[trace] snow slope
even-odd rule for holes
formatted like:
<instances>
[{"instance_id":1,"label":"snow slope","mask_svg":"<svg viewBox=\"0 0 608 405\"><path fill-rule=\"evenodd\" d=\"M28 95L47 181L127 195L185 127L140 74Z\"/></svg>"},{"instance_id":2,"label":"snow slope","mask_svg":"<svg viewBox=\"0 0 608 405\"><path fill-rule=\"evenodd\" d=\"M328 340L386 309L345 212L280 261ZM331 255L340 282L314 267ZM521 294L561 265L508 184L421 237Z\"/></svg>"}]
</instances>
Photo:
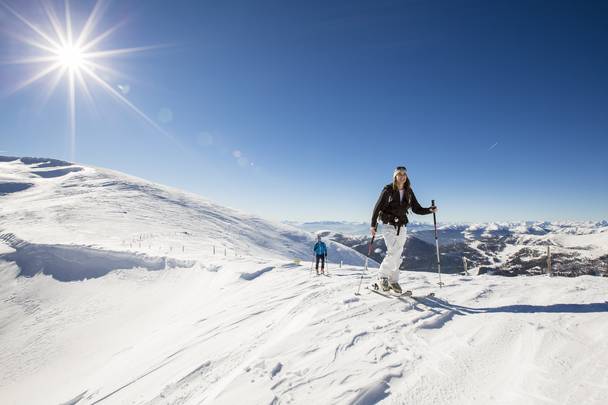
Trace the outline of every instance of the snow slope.
<instances>
[{"instance_id":1,"label":"snow slope","mask_svg":"<svg viewBox=\"0 0 608 405\"><path fill-rule=\"evenodd\" d=\"M60 245L69 245L85 256L92 252L88 248L102 249L108 257L115 257L117 252L128 252L155 257L167 257L190 261L213 254L246 257L268 257L288 259L310 259L316 238L311 234L283 224L273 222L210 202L194 194L184 192L113 171L46 159L0 157L0 239L14 239L12 245L21 240L36 246L38 251L52 249ZM345 246L328 241L329 261L363 265L364 256Z\"/></svg>"},{"instance_id":2,"label":"snow slope","mask_svg":"<svg viewBox=\"0 0 608 405\"><path fill-rule=\"evenodd\" d=\"M340 268L330 263L330 277L312 275L309 262L293 262L300 252L307 258L311 235L206 202L198 197L105 170L80 166L50 165L46 170L62 170L58 177L36 175L38 163L14 161L0 163L0 184L32 184L28 187L6 186L0 200L0 391L1 404L400 404L603 404L608 396L608 304L606 297L608 278L585 276L574 278L475 276L444 275L445 288L437 289L437 274L404 272L401 281L418 296L434 290L437 298L385 298L362 288L360 295L355 295L363 275L364 288L376 271L363 272L359 256L336 244L334 253L354 262ZM237 255L212 254L212 245L236 248ZM245 232L232 231L231 221L242 221Z\"/></svg>"},{"instance_id":3,"label":"snow slope","mask_svg":"<svg viewBox=\"0 0 608 405\"><path fill-rule=\"evenodd\" d=\"M0 396L3 404L93 403L182 404L269 404L273 403L376 404L486 404L519 403L603 404L608 394L608 304L605 293L608 279L588 276L572 278L523 277L517 278L444 276L447 286L437 291L434 273L409 273L401 279L418 294L436 290L438 299L387 299L363 289L361 296L355 296L361 268L348 267L334 270L331 277L312 276L308 267L276 261L219 258L188 268L153 272L145 270L115 271L103 277L79 282L60 282L48 276L16 277L15 264L3 263L0 286Z\"/></svg>"}]
</instances>

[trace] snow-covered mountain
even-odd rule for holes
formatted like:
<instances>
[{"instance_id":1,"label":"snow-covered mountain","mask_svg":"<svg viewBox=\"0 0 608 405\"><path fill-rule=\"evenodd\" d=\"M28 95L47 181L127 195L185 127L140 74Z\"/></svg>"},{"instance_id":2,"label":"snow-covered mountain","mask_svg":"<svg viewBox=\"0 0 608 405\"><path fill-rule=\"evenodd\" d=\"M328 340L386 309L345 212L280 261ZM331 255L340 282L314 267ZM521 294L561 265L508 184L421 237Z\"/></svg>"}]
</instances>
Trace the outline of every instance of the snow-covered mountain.
<instances>
[{"instance_id":1,"label":"snow-covered mountain","mask_svg":"<svg viewBox=\"0 0 608 405\"><path fill-rule=\"evenodd\" d=\"M236 257L255 257L310 260L316 239L314 235L283 224L273 222L210 202L196 195L156 184L117 172L49 159L0 157L0 240L4 240L5 249L16 250L5 253L0 258L19 262L23 274L34 275L40 270L58 277L73 279L93 277L123 266L163 267L168 258L181 267L212 254ZM338 263L361 265L365 258L353 250L337 243L328 242L329 260Z\"/></svg>"},{"instance_id":2,"label":"snow-covered mountain","mask_svg":"<svg viewBox=\"0 0 608 405\"><path fill-rule=\"evenodd\" d=\"M474 274L489 272L493 274L512 275L527 275L544 273L547 268L547 247L550 247L552 271L556 275L573 276L585 274L594 275L608 275L608 221L590 222L553 222L525 221L512 223L463 224L444 224L439 226L438 235L442 259L442 270L447 273L459 273L464 271L463 257L466 259L468 269ZM436 259L434 231L431 226L420 223L414 223L408 227L408 237L404 250L402 269L417 271L436 271ZM366 254L368 249L369 236L358 233L351 234L340 231L343 227L327 222L319 224L318 231L328 238ZM379 230L381 235L376 239L372 256L376 261L381 262L386 250L381 234L382 225ZM306 229L315 230L312 225Z\"/></svg>"},{"instance_id":3,"label":"snow-covered mountain","mask_svg":"<svg viewBox=\"0 0 608 405\"><path fill-rule=\"evenodd\" d=\"M467 276L447 274L440 290L435 273L404 272L401 280L418 298L385 298L364 288L376 272L360 267L362 256L339 244L330 243L331 254L349 263L340 268L332 261L328 277L314 276L309 263L295 260L308 257L313 235L211 203L199 197L107 170L49 160L3 158L0 165L0 404L415 404L603 404L608 396L607 278L586 276L576 278ZM432 290L436 298L423 297Z\"/></svg>"}]
</instances>

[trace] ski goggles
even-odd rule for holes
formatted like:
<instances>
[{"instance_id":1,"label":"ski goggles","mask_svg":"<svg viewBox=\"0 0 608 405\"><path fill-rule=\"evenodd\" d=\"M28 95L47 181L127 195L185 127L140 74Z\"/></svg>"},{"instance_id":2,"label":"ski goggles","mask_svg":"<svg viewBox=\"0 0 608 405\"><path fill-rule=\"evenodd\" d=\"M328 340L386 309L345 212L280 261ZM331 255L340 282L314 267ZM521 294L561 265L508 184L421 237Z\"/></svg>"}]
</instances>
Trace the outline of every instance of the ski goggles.
<instances>
[{"instance_id":1,"label":"ski goggles","mask_svg":"<svg viewBox=\"0 0 608 405\"><path fill-rule=\"evenodd\" d=\"M393 176L394 177L399 173L406 175L407 173L406 168L403 166L397 166L394 171Z\"/></svg>"}]
</instances>

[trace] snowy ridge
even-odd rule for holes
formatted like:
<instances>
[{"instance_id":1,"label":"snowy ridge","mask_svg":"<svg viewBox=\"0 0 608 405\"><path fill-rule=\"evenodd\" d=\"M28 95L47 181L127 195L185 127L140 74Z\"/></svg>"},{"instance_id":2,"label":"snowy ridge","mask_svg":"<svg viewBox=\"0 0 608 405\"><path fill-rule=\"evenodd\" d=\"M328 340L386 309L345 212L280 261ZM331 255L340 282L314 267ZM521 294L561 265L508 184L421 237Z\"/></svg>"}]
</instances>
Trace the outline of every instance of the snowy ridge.
<instances>
[{"instance_id":1,"label":"snowy ridge","mask_svg":"<svg viewBox=\"0 0 608 405\"><path fill-rule=\"evenodd\" d=\"M314 235L289 226L273 222L210 202L194 194L187 193L110 170L72 164L51 159L17 158L2 157L0 161L0 186L2 205L0 213L0 234L11 234L31 244L48 245L71 245L115 251L124 251L151 256L171 256L178 259L192 260L214 254L238 257L271 257L292 260L311 260ZM329 259L335 263L363 264L364 256L342 245L328 241Z\"/></svg>"}]
</instances>

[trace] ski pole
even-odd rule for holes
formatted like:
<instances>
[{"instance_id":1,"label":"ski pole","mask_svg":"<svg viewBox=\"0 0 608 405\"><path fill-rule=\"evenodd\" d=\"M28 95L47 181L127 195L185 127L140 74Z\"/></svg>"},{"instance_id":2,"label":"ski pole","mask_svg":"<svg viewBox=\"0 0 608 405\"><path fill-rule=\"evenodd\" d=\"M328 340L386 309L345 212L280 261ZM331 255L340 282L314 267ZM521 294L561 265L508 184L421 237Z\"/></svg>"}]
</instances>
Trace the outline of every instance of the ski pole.
<instances>
[{"instance_id":1,"label":"ski pole","mask_svg":"<svg viewBox=\"0 0 608 405\"><path fill-rule=\"evenodd\" d=\"M312 272L314 264L315 259L315 255L313 253L313 259L311 261L310 275L312 278Z\"/></svg>"},{"instance_id":2,"label":"ski pole","mask_svg":"<svg viewBox=\"0 0 608 405\"><path fill-rule=\"evenodd\" d=\"M368 253L365 259L365 262L364 271L361 276L360 281L360 283L357 291L354 295L360 295L360 289L362 282L364 273L366 273L368 269L368 261L369 257L371 254L373 243L375 238L375 234L374 234L369 244L368 251Z\"/></svg>"},{"instance_id":3,"label":"ski pole","mask_svg":"<svg viewBox=\"0 0 608 405\"><path fill-rule=\"evenodd\" d=\"M441 280L441 268L439 250L438 242L437 229L436 215L434 211L433 213L434 227L434 231L436 246L437 265L439 278L439 283L440 289L443 285L443 284ZM432 207L435 207L435 200L432 200Z\"/></svg>"}]
</instances>

